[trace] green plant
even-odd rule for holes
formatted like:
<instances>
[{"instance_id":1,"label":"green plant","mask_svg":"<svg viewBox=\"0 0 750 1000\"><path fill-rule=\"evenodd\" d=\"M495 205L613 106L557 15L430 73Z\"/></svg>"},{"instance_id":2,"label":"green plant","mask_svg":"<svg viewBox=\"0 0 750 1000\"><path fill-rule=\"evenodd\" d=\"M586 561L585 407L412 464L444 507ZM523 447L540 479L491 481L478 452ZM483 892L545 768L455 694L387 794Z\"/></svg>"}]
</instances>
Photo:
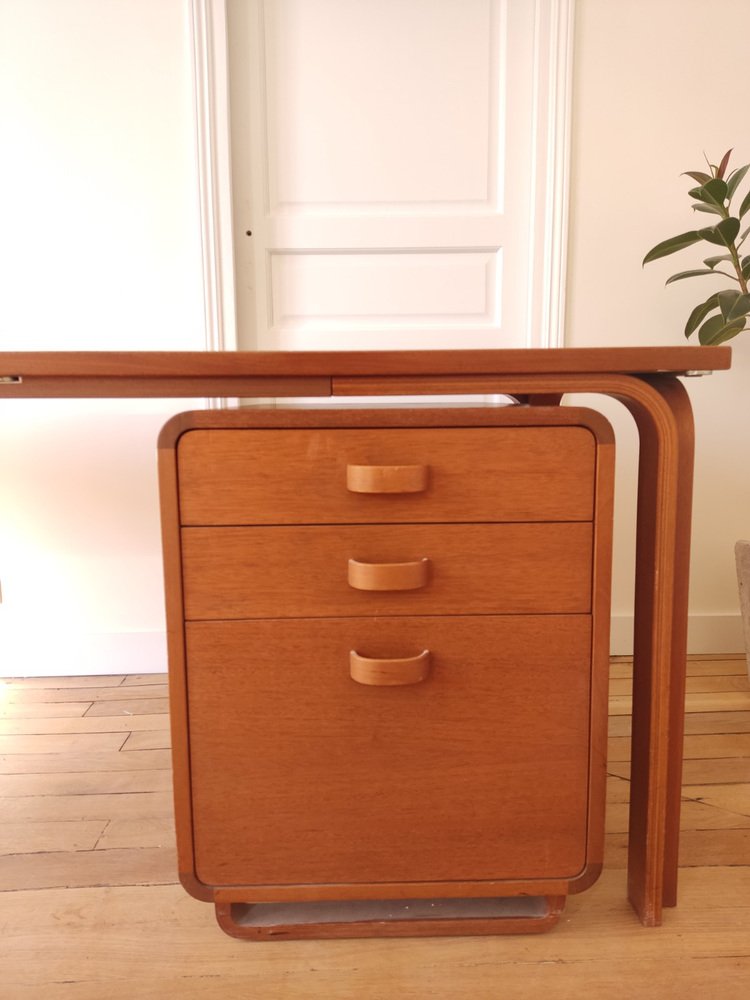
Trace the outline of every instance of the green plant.
<instances>
[{"instance_id":1,"label":"green plant","mask_svg":"<svg viewBox=\"0 0 750 1000\"><path fill-rule=\"evenodd\" d=\"M698 187L691 188L688 193L693 201L692 210L717 216L721 219L714 225L682 233L658 244L646 254L642 264L664 257L702 241L723 248L725 252L703 259L705 267L680 272L668 278L666 284L687 278L706 275L721 276L731 279L738 286L715 292L692 310L685 328L685 336L689 337L697 330L700 344L717 345L734 337L746 328L750 314L750 293L747 288L750 277L750 255L741 256L740 250L750 231L750 224L742 231L741 219L750 211L750 190L744 197L737 212L733 213L731 202L749 169L750 164L736 168L727 177L730 149L717 166L709 163L709 173L702 171L686 171L685 175L698 182Z\"/></svg>"}]
</instances>

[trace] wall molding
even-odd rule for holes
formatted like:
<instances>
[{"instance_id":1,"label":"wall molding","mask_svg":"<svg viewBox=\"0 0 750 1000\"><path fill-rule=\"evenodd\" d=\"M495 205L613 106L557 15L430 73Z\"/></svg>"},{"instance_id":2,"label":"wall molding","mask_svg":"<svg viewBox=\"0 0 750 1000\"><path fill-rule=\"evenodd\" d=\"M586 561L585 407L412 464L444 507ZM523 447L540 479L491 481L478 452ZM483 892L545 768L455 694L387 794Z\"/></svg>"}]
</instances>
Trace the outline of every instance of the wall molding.
<instances>
[{"instance_id":1,"label":"wall molding","mask_svg":"<svg viewBox=\"0 0 750 1000\"><path fill-rule=\"evenodd\" d=\"M237 350L233 235L229 81L226 0L187 0L196 149L196 165L200 214L206 350Z\"/></svg>"},{"instance_id":2,"label":"wall molding","mask_svg":"<svg viewBox=\"0 0 750 1000\"><path fill-rule=\"evenodd\" d=\"M565 300L566 296L569 186L571 147L572 91L574 44L574 18L575 0L536 0L535 21L533 156L534 192L530 230L532 235L529 294L529 347L564 347Z\"/></svg>"}]
</instances>

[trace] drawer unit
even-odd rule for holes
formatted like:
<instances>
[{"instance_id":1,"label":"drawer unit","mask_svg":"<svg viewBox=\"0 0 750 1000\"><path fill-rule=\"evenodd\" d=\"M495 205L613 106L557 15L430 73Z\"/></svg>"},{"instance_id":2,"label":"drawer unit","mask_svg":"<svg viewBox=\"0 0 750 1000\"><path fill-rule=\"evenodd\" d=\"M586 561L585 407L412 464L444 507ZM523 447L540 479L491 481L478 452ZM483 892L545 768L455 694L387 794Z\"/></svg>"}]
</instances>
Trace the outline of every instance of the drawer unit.
<instances>
[{"instance_id":1,"label":"drawer unit","mask_svg":"<svg viewBox=\"0 0 750 1000\"><path fill-rule=\"evenodd\" d=\"M196 875L209 885L484 881L579 877L585 868L588 783L588 725L571 726L570 719L588 717L590 684L580 667L590 650L590 619L582 616L486 616L292 620L279 628L276 622L189 623L187 634ZM397 687L353 683L349 674L352 634L362 657L431 653L426 679Z\"/></svg>"},{"instance_id":2,"label":"drawer unit","mask_svg":"<svg viewBox=\"0 0 750 1000\"><path fill-rule=\"evenodd\" d=\"M187 437L180 447L182 524L201 525L397 522L561 521L591 520L593 512L595 443L590 432L580 428L482 428L447 427L437 436L432 428L391 428L386 439L380 428L343 428L335 429L264 430L262 434L236 429L207 429Z\"/></svg>"},{"instance_id":3,"label":"drawer unit","mask_svg":"<svg viewBox=\"0 0 750 1000\"><path fill-rule=\"evenodd\" d=\"M554 407L486 407L473 409L245 410L183 414L169 422L159 439L179 865L183 885L198 898L214 901L221 927L237 936L257 938L532 931L553 925L567 895L593 883L602 864L613 443L607 422L591 411Z\"/></svg>"},{"instance_id":4,"label":"drawer unit","mask_svg":"<svg viewBox=\"0 0 750 1000\"><path fill-rule=\"evenodd\" d=\"M183 528L182 535L184 601L186 619L219 619L333 616L430 614L589 613L592 546L592 524L582 523L503 524L322 525L228 528ZM545 586L528 576L528 565L534 565Z\"/></svg>"}]
</instances>

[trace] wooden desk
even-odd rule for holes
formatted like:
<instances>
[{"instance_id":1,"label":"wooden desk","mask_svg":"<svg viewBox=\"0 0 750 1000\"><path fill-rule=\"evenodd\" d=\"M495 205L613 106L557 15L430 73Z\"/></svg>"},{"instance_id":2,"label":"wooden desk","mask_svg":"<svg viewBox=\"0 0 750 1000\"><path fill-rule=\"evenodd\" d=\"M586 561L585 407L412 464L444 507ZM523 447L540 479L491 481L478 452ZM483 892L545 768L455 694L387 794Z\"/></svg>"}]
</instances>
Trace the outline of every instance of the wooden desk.
<instances>
[{"instance_id":1,"label":"wooden desk","mask_svg":"<svg viewBox=\"0 0 750 1000\"><path fill-rule=\"evenodd\" d=\"M671 348L594 348L547 350L255 353L141 352L0 352L0 398L251 397L342 397L376 395L506 393L549 404L569 392L597 393L619 399L634 416L640 441L637 521L632 771L628 871L628 895L644 926L660 925L663 907L676 905L683 732L689 555L693 466L693 425L689 399L677 375L730 368L731 352L727 347L679 347Z\"/></svg>"}]
</instances>

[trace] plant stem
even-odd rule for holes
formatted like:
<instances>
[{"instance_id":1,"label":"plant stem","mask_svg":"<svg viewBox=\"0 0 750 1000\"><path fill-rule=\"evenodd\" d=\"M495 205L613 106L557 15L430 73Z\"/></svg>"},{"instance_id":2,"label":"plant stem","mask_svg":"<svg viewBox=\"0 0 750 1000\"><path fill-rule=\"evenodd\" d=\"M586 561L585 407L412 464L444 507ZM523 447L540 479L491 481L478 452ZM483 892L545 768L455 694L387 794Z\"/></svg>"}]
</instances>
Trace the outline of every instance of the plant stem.
<instances>
[{"instance_id":1,"label":"plant stem","mask_svg":"<svg viewBox=\"0 0 750 1000\"><path fill-rule=\"evenodd\" d=\"M728 248L732 258L732 263L735 270L742 294L748 294L748 286L747 281L743 275L739 257L738 249L734 241ZM722 206L722 219L730 218L729 206L729 202L726 206Z\"/></svg>"},{"instance_id":2,"label":"plant stem","mask_svg":"<svg viewBox=\"0 0 750 1000\"><path fill-rule=\"evenodd\" d=\"M729 248L732 257L732 261L742 293L748 294L748 286L747 281L743 275L739 257L738 251L734 243Z\"/></svg>"}]
</instances>

